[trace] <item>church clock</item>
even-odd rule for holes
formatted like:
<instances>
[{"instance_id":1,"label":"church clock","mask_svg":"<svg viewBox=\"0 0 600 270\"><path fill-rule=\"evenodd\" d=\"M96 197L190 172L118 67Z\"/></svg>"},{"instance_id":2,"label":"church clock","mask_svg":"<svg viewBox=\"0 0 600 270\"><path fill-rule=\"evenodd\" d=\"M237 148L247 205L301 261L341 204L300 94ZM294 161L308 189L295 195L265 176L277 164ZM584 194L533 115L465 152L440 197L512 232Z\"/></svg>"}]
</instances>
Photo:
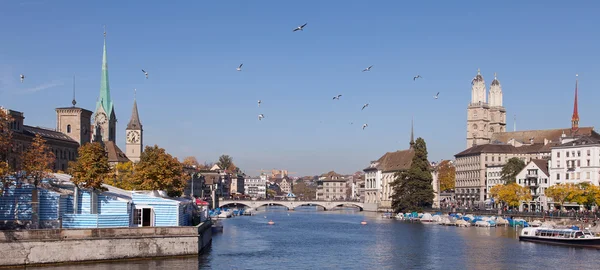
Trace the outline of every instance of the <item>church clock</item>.
<instances>
[{"instance_id":1,"label":"church clock","mask_svg":"<svg viewBox=\"0 0 600 270\"><path fill-rule=\"evenodd\" d=\"M103 112L99 112L101 113L96 114L95 121L98 124L102 125L107 122L107 117L105 113Z\"/></svg>"},{"instance_id":2,"label":"church clock","mask_svg":"<svg viewBox=\"0 0 600 270\"><path fill-rule=\"evenodd\" d=\"M127 142L130 143L138 143L140 140L140 133L137 131L128 131L127 134Z\"/></svg>"}]
</instances>

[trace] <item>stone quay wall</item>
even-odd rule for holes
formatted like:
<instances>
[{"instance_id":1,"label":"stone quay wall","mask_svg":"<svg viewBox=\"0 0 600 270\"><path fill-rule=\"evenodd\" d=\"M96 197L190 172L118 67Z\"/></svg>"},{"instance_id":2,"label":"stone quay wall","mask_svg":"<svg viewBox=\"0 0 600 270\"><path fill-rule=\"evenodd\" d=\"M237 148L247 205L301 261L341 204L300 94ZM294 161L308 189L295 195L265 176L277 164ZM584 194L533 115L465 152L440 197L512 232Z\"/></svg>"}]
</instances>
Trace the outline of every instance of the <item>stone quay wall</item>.
<instances>
[{"instance_id":1,"label":"stone quay wall","mask_svg":"<svg viewBox=\"0 0 600 270\"><path fill-rule=\"evenodd\" d=\"M120 260L144 258L194 255L202 253L212 243L211 225L209 221L194 227L150 227L128 228L60 229L12 231L0 231L0 249L2 253L0 260L0 267L13 266L25 266L49 264L72 263L91 261Z\"/></svg>"}]
</instances>

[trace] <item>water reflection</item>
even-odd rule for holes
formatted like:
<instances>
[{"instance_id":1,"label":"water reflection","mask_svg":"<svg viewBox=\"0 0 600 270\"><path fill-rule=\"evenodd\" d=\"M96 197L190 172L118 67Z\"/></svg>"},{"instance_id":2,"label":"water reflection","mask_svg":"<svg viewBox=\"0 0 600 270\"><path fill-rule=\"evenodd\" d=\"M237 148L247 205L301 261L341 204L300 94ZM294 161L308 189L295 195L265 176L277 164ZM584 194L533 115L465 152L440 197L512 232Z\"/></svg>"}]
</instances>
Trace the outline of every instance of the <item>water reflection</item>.
<instances>
[{"instance_id":1,"label":"water reflection","mask_svg":"<svg viewBox=\"0 0 600 270\"><path fill-rule=\"evenodd\" d=\"M441 226L433 224L409 223L381 218L381 214L360 212L349 209L316 212L314 206L289 212L284 209L270 208L252 217L236 217L223 221L224 233L215 235L212 249L206 254L199 257L121 262L71 266L47 267L42 269L91 269L95 270L122 269L257 269L466 269L524 269L533 268L596 269L598 251L522 242L518 242L517 233L513 228L462 228ZM267 225L268 220L273 220L275 225ZM360 225L361 220L367 220L367 225Z\"/></svg>"}]
</instances>

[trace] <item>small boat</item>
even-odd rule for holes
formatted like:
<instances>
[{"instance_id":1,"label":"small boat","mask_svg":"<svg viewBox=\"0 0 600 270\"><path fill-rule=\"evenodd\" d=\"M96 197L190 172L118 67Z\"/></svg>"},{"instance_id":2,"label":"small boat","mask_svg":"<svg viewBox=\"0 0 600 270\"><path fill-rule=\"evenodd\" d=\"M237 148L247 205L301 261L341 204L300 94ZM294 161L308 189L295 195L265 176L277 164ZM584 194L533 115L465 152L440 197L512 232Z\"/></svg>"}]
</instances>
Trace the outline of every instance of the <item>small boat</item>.
<instances>
[{"instance_id":1,"label":"small boat","mask_svg":"<svg viewBox=\"0 0 600 270\"><path fill-rule=\"evenodd\" d=\"M223 210L218 216L218 218L231 218L232 216L232 211L230 210Z\"/></svg>"},{"instance_id":2,"label":"small boat","mask_svg":"<svg viewBox=\"0 0 600 270\"><path fill-rule=\"evenodd\" d=\"M541 227L526 227L521 230L519 237L519 241L524 241L537 242L551 244L585 247L600 248L600 238L588 230L570 229L557 229Z\"/></svg>"},{"instance_id":3,"label":"small boat","mask_svg":"<svg viewBox=\"0 0 600 270\"><path fill-rule=\"evenodd\" d=\"M268 225L274 225L275 224L271 219L268 223Z\"/></svg>"},{"instance_id":4,"label":"small boat","mask_svg":"<svg viewBox=\"0 0 600 270\"><path fill-rule=\"evenodd\" d=\"M366 221L362 221L361 224L361 225L365 225L368 223Z\"/></svg>"}]
</instances>

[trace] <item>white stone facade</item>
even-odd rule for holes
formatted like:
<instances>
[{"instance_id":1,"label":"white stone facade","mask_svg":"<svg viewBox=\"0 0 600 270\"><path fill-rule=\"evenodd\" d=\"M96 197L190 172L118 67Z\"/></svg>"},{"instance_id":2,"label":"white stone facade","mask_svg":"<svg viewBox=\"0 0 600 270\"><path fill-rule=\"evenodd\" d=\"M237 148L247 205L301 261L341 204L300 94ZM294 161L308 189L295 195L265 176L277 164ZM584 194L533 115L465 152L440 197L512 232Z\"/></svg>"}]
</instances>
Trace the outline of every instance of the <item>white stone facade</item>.
<instances>
[{"instance_id":1,"label":"white stone facade","mask_svg":"<svg viewBox=\"0 0 600 270\"><path fill-rule=\"evenodd\" d=\"M597 139L593 139L581 138L581 139L566 143L552 148L552 158L549 169L551 185L570 183L576 184L586 182L599 186L600 166L600 144Z\"/></svg>"},{"instance_id":2,"label":"white stone facade","mask_svg":"<svg viewBox=\"0 0 600 270\"><path fill-rule=\"evenodd\" d=\"M250 196L254 198L266 198L267 183L267 179L265 178L248 178L244 179L244 188L245 194Z\"/></svg>"},{"instance_id":3,"label":"white stone facade","mask_svg":"<svg viewBox=\"0 0 600 270\"><path fill-rule=\"evenodd\" d=\"M506 183L501 177L501 173L503 166L497 165L486 166L486 173L485 171L486 179L486 195L489 200L490 196L490 192L489 192L492 187L496 185L502 185Z\"/></svg>"},{"instance_id":4,"label":"white stone facade","mask_svg":"<svg viewBox=\"0 0 600 270\"><path fill-rule=\"evenodd\" d=\"M527 164L525 168L516 176L516 183L520 185L531 189L532 200L528 202L523 202L520 206L521 211L527 209L530 211L544 211L549 209L548 203L548 199L545 195L545 191L550 185L550 181L547 168L549 160L533 160Z\"/></svg>"}]
</instances>

